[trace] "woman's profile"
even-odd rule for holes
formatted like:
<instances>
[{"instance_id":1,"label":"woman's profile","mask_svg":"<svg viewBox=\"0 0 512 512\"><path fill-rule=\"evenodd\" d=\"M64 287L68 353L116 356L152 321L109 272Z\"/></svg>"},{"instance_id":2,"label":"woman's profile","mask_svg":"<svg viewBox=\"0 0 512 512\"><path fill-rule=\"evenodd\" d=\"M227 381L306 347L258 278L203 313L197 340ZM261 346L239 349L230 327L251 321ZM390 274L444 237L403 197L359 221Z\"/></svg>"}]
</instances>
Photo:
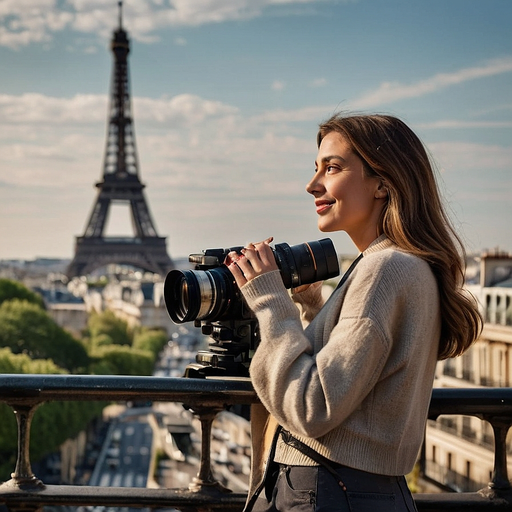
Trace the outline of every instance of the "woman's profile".
<instances>
[{"instance_id":1,"label":"woman's profile","mask_svg":"<svg viewBox=\"0 0 512 512\"><path fill-rule=\"evenodd\" d=\"M306 189L313 197L319 228L322 232L346 231L360 255L326 303L322 299L320 282L289 291L285 290L268 240L246 246L241 255L231 252L229 267L247 303L258 319L261 340L250 365L251 380L261 403L252 410L253 455L251 485L246 511L412 511L416 509L404 477L413 468L422 442L437 360L462 354L480 334L481 318L474 300L464 291L464 249L444 210L428 153L415 133L401 119L385 115L336 115L319 126L316 169Z\"/></svg>"}]
</instances>

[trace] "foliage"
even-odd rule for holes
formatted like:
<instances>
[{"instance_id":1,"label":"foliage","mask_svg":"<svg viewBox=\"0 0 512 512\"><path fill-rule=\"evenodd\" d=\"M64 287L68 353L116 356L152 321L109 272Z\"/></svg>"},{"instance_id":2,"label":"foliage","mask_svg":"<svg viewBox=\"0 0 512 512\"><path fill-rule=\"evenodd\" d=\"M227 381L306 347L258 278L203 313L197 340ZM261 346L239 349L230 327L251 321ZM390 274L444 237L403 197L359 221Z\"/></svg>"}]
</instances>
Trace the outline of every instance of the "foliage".
<instances>
[{"instance_id":1,"label":"foliage","mask_svg":"<svg viewBox=\"0 0 512 512\"><path fill-rule=\"evenodd\" d=\"M39 306L44 309L45 307L43 299L40 295L30 290L21 283L10 279L0 278L0 305L5 301L14 299L25 300L31 303Z\"/></svg>"},{"instance_id":2,"label":"foliage","mask_svg":"<svg viewBox=\"0 0 512 512\"><path fill-rule=\"evenodd\" d=\"M103 276L98 279L94 281L92 280L88 280L87 283L88 288L103 288L107 286L109 282L108 278L105 276Z\"/></svg>"},{"instance_id":3,"label":"foliage","mask_svg":"<svg viewBox=\"0 0 512 512\"><path fill-rule=\"evenodd\" d=\"M4 403L0 403L0 413L2 420L0 423L0 481L4 481L8 479L11 472L14 470L16 462L17 446L17 425L15 417L11 408Z\"/></svg>"},{"instance_id":4,"label":"foliage","mask_svg":"<svg viewBox=\"0 0 512 512\"><path fill-rule=\"evenodd\" d=\"M124 346L112 345L97 348L94 354L95 360L90 367L91 373L98 374L131 375L151 375L153 370L154 358L151 352Z\"/></svg>"},{"instance_id":5,"label":"foliage","mask_svg":"<svg viewBox=\"0 0 512 512\"><path fill-rule=\"evenodd\" d=\"M167 343L167 335L165 331L160 329L146 329L141 330L134 335L133 348L151 352L154 356L154 362L162 350Z\"/></svg>"},{"instance_id":6,"label":"foliage","mask_svg":"<svg viewBox=\"0 0 512 512\"><path fill-rule=\"evenodd\" d=\"M63 374L67 372L59 367L50 359L44 359L32 360L27 354L13 354L9 347L0 348L0 374Z\"/></svg>"},{"instance_id":7,"label":"foliage","mask_svg":"<svg viewBox=\"0 0 512 512\"><path fill-rule=\"evenodd\" d=\"M31 430L30 456L32 461L36 461L57 449L67 439L75 436L95 417L100 415L105 404L97 402L51 402L40 406L35 413ZM14 414L10 407L0 402L0 416L2 420L0 424L0 480L8 480L10 473L15 469L17 448L17 425ZM9 348L2 348L0 352L0 373L7 374L25 373L30 374L62 374L66 373L63 369L54 364L51 360L31 360L27 354L13 354Z\"/></svg>"},{"instance_id":8,"label":"foliage","mask_svg":"<svg viewBox=\"0 0 512 512\"><path fill-rule=\"evenodd\" d=\"M101 313L93 312L89 317L87 327L90 339L91 346L97 346L97 338L101 335L108 335L112 341L113 344L120 345L131 345L132 343L133 335L126 321L119 318L110 310L106 310Z\"/></svg>"},{"instance_id":9,"label":"foliage","mask_svg":"<svg viewBox=\"0 0 512 512\"><path fill-rule=\"evenodd\" d=\"M166 332L154 329L138 328L134 333L125 321L120 319L111 311L92 314L89 319L86 338L82 341L76 339L53 320L44 309L44 303L41 297L15 281L0 279L0 374L47 374L86 373L108 375L151 375L155 360L167 341ZM100 415L105 403L95 402L47 402L38 407L35 413L31 430L30 457L34 462L57 450L64 441L77 435L96 416ZM16 464L17 442L17 424L12 410L4 402L0 404L0 481L8 479Z\"/></svg>"},{"instance_id":10,"label":"foliage","mask_svg":"<svg viewBox=\"0 0 512 512\"><path fill-rule=\"evenodd\" d=\"M69 438L73 438L86 427L93 418L100 416L105 404L101 402L52 402L42 404L36 411L32 423L31 430L30 459L34 462L55 451ZM17 448L17 426L14 414L10 407L0 402L0 414L2 418L0 425L0 481L8 480L10 473L15 469Z\"/></svg>"},{"instance_id":11,"label":"foliage","mask_svg":"<svg viewBox=\"0 0 512 512\"><path fill-rule=\"evenodd\" d=\"M36 411L32 424L30 450L32 460L36 461L49 454L57 450L67 439L71 439L77 436L90 422L94 418L100 416L106 403L102 402L93 402L67 401L65 402L52 402L41 405Z\"/></svg>"},{"instance_id":12,"label":"foliage","mask_svg":"<svg viewBox=\"0 0 512 512\"><path fill-rule=\"evenodd\" d=\"M111 337L107 334L102 333L97 335L94 339L94 345L90 348L93 349L97 347L105 346L114 344L114 343Z\"/></svg>"},{"instance_id":13,"label":"foliage","mask_svg":"<svg viewBox=\"0 0 512 512\"><path fill-rule=\"evenodd\" d=\"M81 342L77 340L67 331L61 328L46 312L36 305L24 300L10 300L4 302L0 307L0 347L9 347L16 354L24 353L32 359L51 359L59 366L73 373L83 373L89 364L89 359L85 348Z\"/></svg>"}]
</instances>

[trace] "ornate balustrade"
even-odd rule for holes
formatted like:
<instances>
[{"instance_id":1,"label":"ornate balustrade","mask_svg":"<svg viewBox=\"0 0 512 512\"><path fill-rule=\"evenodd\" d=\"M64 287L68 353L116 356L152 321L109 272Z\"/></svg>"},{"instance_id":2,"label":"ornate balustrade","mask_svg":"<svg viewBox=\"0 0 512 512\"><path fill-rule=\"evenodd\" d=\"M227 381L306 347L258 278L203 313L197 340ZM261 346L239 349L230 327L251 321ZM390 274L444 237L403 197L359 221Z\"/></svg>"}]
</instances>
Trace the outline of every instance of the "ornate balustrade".
<instances>
[{"instance_id":1,"label":"ornate balustrade","mask_svg":"<svg viewBox=\"0 0 512 512\"><path fill-rule=\"evenodd\" d=\"M178 509L185 512L242 511L245 495L227 490L212 477L210 451L212 423L216 415L230 405L255 403L257 399L250 382L241 380L224 380L111 376L45 375L1 375L0 380L0 400L8 404L13 410L18 422L18 439L17 462L10 480L0 485L0 504L6 504L11 511L36 511L45 506L94 506ZM165 489L63 485L46 485L32 472L29 454L30 432L32 416L41 403L51 401L121 401L140 400L142 396L147 401L176 402L186 404L201 421L202 450L198 474L188 489ZM434 419L443 414L455 414L472 415L488 421L492 425L495 436L495 464L493 477L487 488L471 493L415 494L415 501L420 512L447 511L512 511L512 492L507 472L506 436L512 421L512 388L486 389L474 389L436 389L433 393L429 416Z\"/></svg>"}]
</instances>

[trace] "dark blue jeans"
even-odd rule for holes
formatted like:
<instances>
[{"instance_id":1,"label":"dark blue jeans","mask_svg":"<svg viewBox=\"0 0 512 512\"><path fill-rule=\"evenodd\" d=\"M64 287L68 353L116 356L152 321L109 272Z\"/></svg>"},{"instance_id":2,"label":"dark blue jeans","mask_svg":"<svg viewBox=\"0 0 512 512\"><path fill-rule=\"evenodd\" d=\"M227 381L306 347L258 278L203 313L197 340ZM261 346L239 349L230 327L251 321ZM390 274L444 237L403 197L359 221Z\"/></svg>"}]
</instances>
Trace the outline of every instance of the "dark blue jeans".
<instances>
[{"instance_id":1,"label":"dark blue jeans","mask_svg":"<svg viewBox=\"0 0 512 512\"><path fill-rule=\"evenodd\" d=\"M414 502L404 477L378 475L342 466L335 467L337 472L345 485L346 491L341 487L333 476L323 466L317 467L293 466L279 465L279 471L273 489L267 489L267 498L263 490L253 509L253 512L417 512Z\"/></svg>"}]
</instances>

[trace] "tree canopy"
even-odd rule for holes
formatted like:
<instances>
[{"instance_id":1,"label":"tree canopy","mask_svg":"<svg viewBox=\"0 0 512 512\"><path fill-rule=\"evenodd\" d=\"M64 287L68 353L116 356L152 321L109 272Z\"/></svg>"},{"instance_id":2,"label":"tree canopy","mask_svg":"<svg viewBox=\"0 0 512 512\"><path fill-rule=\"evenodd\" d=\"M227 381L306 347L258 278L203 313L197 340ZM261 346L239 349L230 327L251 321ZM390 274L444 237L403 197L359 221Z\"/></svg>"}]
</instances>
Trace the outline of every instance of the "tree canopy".
<instances>
[{"instance_id":1,"label":"tree canopy","mask_svg":"<svg viewBox=\"0 0 512 512\"><path fill-rule=\"evenodd\" d=\"M160 329L141 329L140 331L135 333L132 347L135 349L139 349L151 352L154 356L155 362L159 354L167 343L168 337L165 331Z\"/></svg>"},{"instance_id":2,"label":"tree canopy","mask_svg":"<svg viewBox=\"0 0 512 512\"><path fill-rule=\"evenodd\" d=\"M14 354L26 354L32 359L51 359L59 366L73 373L84 373L87 369L89 362L89 358L84 345L67 331L62 328L39 306L26 300L15 300L3 301L0 307L0 347L9 347Z\"/></svg>"},{"instance_id":3,"label":"tree canopy","mask_svg":"<svg viewBox=\"0 0 512 512\"><path fill-rule=\"evenodd\" d=\"M91 364L91 373L100 374L125 375L151 375L153 370L154 362L153 354L149 351L136 349L130 347L114 345L99 347L94 353L96 357L96 361Z\"/></svg>"},{"instance_id":4,"label":"tree canopy","mask_svg":"<svg viewBox=\"0 0 512 512\"><path fill-rule=\"evenodd\" d=\"M37 305L44 309L45 306L43 298L38 294L29 289L21 283L10 279L0 278L0 304L7 300L17 299L24 300Z\"/></svg>"},{"instance_id":5,"label":"tree canopy","mask_svg":"<svg viewBox=\"0 0 512 512\"><path fill-rule=\"evenodd\" d=\"M32 425L30 451L31 460L37 461L44 456L56 450L67 439L75 436L95 417L100 415L105 403L97 402L52 402L38 406ZM17 449L17 424L12 409L4 403L0 403L0 416L2 420L0 424L0 480L4 481L8 479L15 466ZM33 360L26 354L13 354L10 348L0 348L0 373L11 374L23 373L28 374L63 374L67 372L56 365L52 360L46 359Z\"/></svg>"},{"instance_id":6,"label":"tree canopy","mask_svg":"<svg viewBox=\"0 0 512 512\"><path fill-rule=\"evenodd\" d=\"M108 310L90 315L85 339L79 340L58 325L45 310L42 298L19 283L5 279L0 279L0 373L49 374L84 373L108 375L151 375L157 356L168 340L165 331L140 327L132 330L126 321L118 318L113 312ZM71 402L46 402L38 408L34 417L31 433L31 459L35 461L56 450L67 439L76 435L95 417L100 415L105 402ZM16 464L17 440L17 425L11 409L4 402L0 404L0 480L6 480Z\"/></svg>"},{"instance_id":7,"label":"tree canopy","mask_svg":"<svg viewBox=\"0 0 512 512\"><path fill-rule=\"evenodd\" d=\"M91 313L89 317L87 326L92 345L95 346L95 339L100 336L105 335L109 336L112 344L121 345L131 345L132 343L133 335L126 321L119 318L110 310L106 310L100 313L96 312Z\"/></svg>"},{"instance_id":8,"label":"tree canopy","mask_svg":"<svg viewBox=\"0 0 512 512\"><path fill-rule=\"evenodd\" d=\"M33 360L26 354L13 354L12 350L8 347L0 348L0 374L63 374L67 373L66 371L55 364L53 360L49 359L41 359Z\"/></svg>"}]
</instances>

